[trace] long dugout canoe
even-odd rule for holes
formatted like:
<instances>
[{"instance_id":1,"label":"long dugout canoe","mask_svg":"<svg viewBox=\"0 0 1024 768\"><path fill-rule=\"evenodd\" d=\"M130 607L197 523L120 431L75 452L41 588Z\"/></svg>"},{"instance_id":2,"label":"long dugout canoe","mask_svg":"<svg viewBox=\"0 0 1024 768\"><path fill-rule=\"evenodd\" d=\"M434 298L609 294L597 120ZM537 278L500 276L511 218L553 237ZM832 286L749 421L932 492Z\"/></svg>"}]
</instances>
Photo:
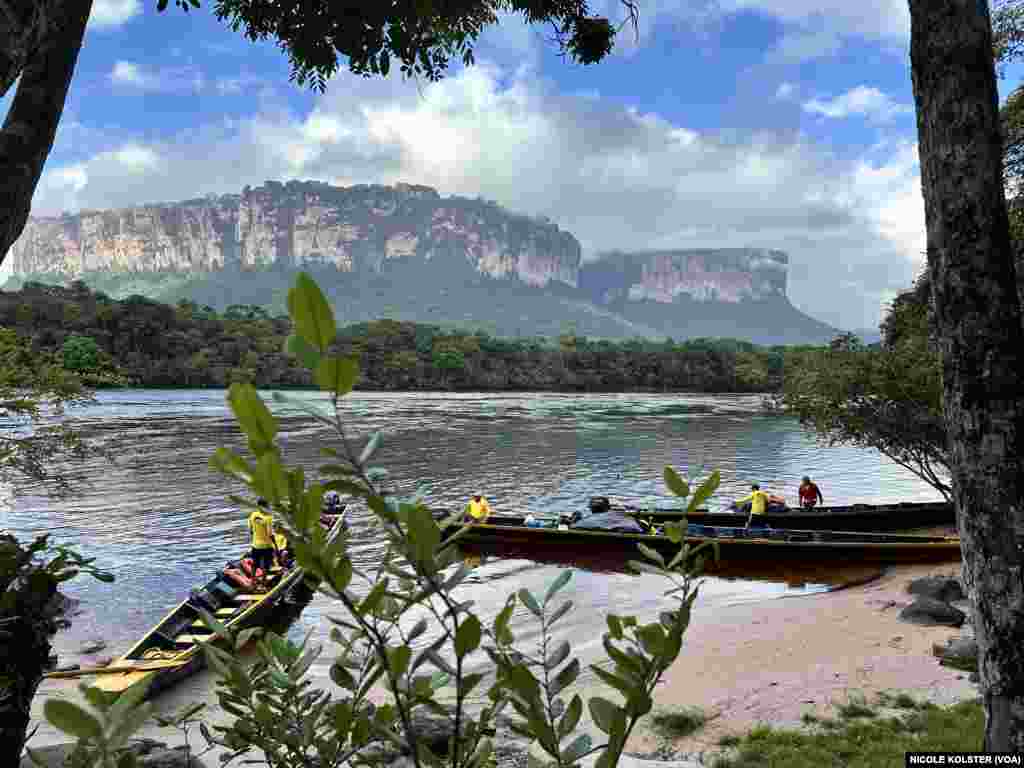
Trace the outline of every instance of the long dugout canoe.
<instances>
[{"instance_id":1,"label":"long dugout canoe","mask_svg":"<svg viewBox=\"0 0 1024 768\"><path fill-rule=\"evenodd\" d=\"M863 532L891 531L956 524L953 504L945 502L907 502L881 505L860 504L840 506L823 506L808 510L790 507L784 512L770 512L758 518L773 528L786 529L847 531ZM712 512L700 510L687 517L689 523L716 526L742 526L746 524L748 514L733 512ZM635 517L660 522L680 519L683 511L675 509L657 509L645 510L636 506L612 504L609 509Z\"/></svg>"},{"instance_id":2,"label":"long dugout canoe","mask_svg":"<svg viewBox=\"0 0 1024 768\"><path fill-rule=\"evenodd\" d=\"M708 542L717 542L721 559L731 561L770 559L776 561L829 560L839 563L887 563L955 561L960 559L960 542L959 537L902 535L810 530L750 531L734 528L700 526L700 533L688 533L684 540L693 547ZM461 537L463 541L487 545L492 551L507 544L516 547L553 547L564 551L568 548L602 550L616 549L632 559L641 559L637 545L642 543L664 554L674 554L680 547L663 534L623 532L562 527L528 527L495 518L484 524L473 524ZM449 535L459 529L453 525L444 532Z\"/></svg>"}]
</instances>

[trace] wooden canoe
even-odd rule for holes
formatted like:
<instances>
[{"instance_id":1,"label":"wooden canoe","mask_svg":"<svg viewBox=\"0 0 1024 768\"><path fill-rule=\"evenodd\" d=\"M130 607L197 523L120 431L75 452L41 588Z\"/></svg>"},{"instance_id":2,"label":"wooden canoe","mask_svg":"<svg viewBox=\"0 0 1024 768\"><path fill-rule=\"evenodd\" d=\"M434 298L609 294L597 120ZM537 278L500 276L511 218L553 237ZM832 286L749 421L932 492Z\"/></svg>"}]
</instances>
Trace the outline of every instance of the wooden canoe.
<instances>
[{"instance_id":1,"label":"wooden canoe","mask_svg":"<svg viewBox=\"0 0 1024 768\"><path fill-rule=\"evenodd\" d=\"M136 670L98 675L91 684L115 697L136 684L148 682L147 697L151 697L201 669L206 664L202 644L213 641L215 637L202 621L191 595L176 606L138 642L125 653L111 662L110 666ZM265 625L292 591L301 587L306 576L303 569L296 565L289 570L279 571L270 589L263 593L245 593L219 575L205 586L205 592L215 597L217 608L212 612L228 629L236 630ZM328 540L335 538L342 529L342 519L339 515L328 531Z\"/></svg>"},{"instance_id":2,"label":"wooden canoe","mask_svg":"<svg viewBox=\"0 0 1024 768\"><path fill-rule=\"evenodd\" d=\"M799 561L805 559L850 563L938 562L960 560L960 541L958 537L926 536L807 530L747 531L737 528L690 526L685 541L693 546L716 541L722 559L733 562L747 560ZM633 559L641 559L637 546L641 543L665 554L674 554L680 547L663 534L623 532L574 528L534 527L508 523L492 516L487 523L471 525L461 541L478 545L487 545L489 551L499 551L505 544L520 549L549 547L563 551L572 548L579 550L616 550ZM454 525L443 533L450 535L459 529Z\"/></svg>"},{"instance_id":3,"label":"wooden canoe","mask_svg":"<svg viewBox=\"0 0 1024 768\"><path fill-rule=\"evenodd\" d=\"M955 513L952 503L942 502L902 503L878 505L861 504L815 508L811 510L788 508L785 512L764 514L761 519L773 528L867 532L878 532L956 524ZM732 512L712 512L701 510L687 517L689 523L716 526L746 525L747 514ZM655 509L648 511L625 505L612 505L611 510L658 521L677 520L682 517L682 511L673 509Z\"/></svg>"}]
</instances>

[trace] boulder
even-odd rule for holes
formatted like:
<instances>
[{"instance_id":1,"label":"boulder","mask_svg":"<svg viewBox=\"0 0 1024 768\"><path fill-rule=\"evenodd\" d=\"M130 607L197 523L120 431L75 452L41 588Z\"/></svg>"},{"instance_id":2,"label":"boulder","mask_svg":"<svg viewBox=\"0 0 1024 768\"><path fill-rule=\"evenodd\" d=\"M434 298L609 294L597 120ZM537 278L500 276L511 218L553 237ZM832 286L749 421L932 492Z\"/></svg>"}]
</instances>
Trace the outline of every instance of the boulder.
<instances>
[{"instance_id":1,"label":"boulder","mask_svg":"<svg viewBox=\"0 0 1024 768\"><path fill-rule=\"evenodd\" d=\"M84 655L98 653L106 648L106 642L101 639L95 639L82 644L79 649L79 653Z\"/></svg>"},{"instance_id":2,"label":"boulder","mask_svg":"<svg viewBox=\"0 0 1024 768\"><path fill-rule=\"evenodd\" d=\"M927 597L921 597L900 611L899 618L909 623L926 626L944 626L961 627L967 615L962 611L942 601Z\"/></svg>"},{"instance_id":3,"label":"boulder","mask_svg":"<svg viewBox=\"0 0 1024 768\"><path fill-rule=\"evenodd\" d=\"M975 638L965 637L953 637L944 645L933 645L933 653L940 661L941 665L972 672L976 671L978 664L978 646Z\"/></svg>"},{"instance_id":4,"label":"boulder","mask_svg":"<svg viewBox=\"0 0 1024 768\"><path fill-rule=\"evenodd\" d=\"M913 580L909 583L907 591L911 594L948 603L954 601L964 599L965 595L962 587L959 581L953 578L937 576L928 576Z\"/></svg>"}]
</instances>

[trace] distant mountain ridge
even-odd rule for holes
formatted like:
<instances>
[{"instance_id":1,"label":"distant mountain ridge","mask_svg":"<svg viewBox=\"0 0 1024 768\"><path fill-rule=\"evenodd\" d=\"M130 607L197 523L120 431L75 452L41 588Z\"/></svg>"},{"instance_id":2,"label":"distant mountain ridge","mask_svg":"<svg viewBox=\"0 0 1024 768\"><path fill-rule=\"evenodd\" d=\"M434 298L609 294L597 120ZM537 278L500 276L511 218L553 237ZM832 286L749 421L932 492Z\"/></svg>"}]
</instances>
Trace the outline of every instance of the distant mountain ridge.
<instances>
[{"instance_id":1,"label":"distant mountain ridge","mask_svg":"<svg viewBox=\"0 0 1024 768\"><path fill-rule=\"evenodd\" d=\"M337 187L318 182L269 182L237 194L32 220L8 257L17 280L60 282L77 279L119 298L136 293L167 302L185 298L223 308L231 304L259 304L282 312L287 288L296 269L313 273L337 306L340 321L355 322L381 317L480 328L496 335L556 335L570 330L578 334L605 338L726 336L762 343L811 343L829 340L838 331L796 310L786 298L787 255L782 252L755 248L614 252L584 263L579 240L546 218L517 215L487 200L442 196L430 187L404 184Z\"/></svg>"}]
</instances>

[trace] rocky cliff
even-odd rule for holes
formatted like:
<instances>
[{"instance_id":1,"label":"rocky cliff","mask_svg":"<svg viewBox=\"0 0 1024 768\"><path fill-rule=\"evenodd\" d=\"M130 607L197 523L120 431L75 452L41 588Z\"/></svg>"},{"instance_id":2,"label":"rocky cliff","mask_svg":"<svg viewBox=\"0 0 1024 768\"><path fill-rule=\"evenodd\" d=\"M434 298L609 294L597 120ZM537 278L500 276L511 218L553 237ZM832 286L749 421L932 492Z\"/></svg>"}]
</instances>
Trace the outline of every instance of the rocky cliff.
<instances>
[{"instance_id":1,"label":"rocky cliff","mask_svg":"<svg viewBox=\"0 0 1024 768\"><path fill-rule=\"evenodd\" d=\"M759 249L668 250L609 254L583 264L579 241L547 220L516 215L486 200L441 196L429 187L408 185L336 187L312 182L269 183L231 195L112 211L32 219L7 258L17 278L59 283L78 278L117 298L136 293L170 303L186 298L221 309L233 304L258 304L280 313L295 269L312 272L335 306L340 323L386 318L478 328L496 335L557 335L571 329L578 334L604 338L721 336L767 343L803 343L829 340L835 330L799 312L786 299L787 256L782 252Z\"/></svg>"},{"instance_id":2,"label":"rocky cliff","mask_svg":"<svg viewBox=\"0 0 1024 768\"><path fill-rule=\"evenodd\" d=\"M606 254L585 266L581 273L579 285L595 303L610 304L620 301L650 301L668 304L682 297L702 302L708 301L734 303L777 297L785 298L788 256L780 251L750 248L648 251L627 253L617 252Z\"/></svg>"},{"instance_id":3,"label":"rocky cliff","mask_svg":"<svg viewBox=\"0 0 1024 768\"><path fill-rule=\"evenodd\" d=\"M316 182L267 182L261 187L231 195L112 211L88 212L56 218L32 218L8 257L15 274L52 274L75 278L89 272L165 273L211 273L234 267L247 270L276 266L288 269L330 265L342 272L379 271L385 262L409 259L425 260L453 255L464 260L478 272L494 278L514 278L529 286L545 286L554 281L575 287L582 253L577 239L545 220L514 215L487 201L442 197L430 187L409 185L336 187Z\"/></svg>"}]
</instances>

